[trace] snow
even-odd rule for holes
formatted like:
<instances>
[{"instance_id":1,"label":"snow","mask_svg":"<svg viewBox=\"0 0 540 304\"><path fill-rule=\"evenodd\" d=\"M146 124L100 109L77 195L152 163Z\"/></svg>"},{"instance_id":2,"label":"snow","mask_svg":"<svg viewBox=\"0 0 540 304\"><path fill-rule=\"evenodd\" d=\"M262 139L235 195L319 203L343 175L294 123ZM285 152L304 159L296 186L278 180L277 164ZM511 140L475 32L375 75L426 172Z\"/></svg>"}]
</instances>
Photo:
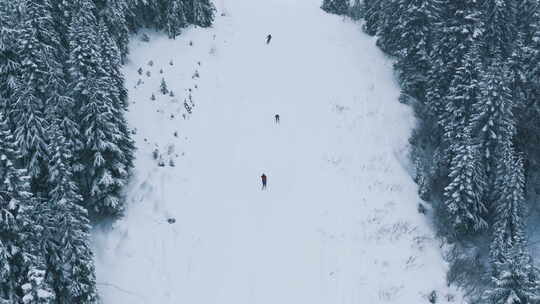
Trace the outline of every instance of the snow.
<instances>
[{"instance_id":1,"label":"snow","mask_svg":"<svg viewBox=\"0 0 540 304\"><path fill-rule=\"evenodd\" d=\"M190 29L173 41L157 33L149 33L150 43L142 42L137 36L132 39L130 61L125 67L130 99L129 121L134 129L138 148L135 174L127 195L129 204L124 218L114 224L112 229L98 228L94 233L98 284L104 304L131 303L190 303L194 304L229 303L243 304L268 303L428 303L428 295L434 290L439 294L439 303L448 303L447 295L454 295L453 303L463 303L458 293L446 287L445 276L447 268L427 217L418 212L417 188L411 178L407 143L414 121L411 109L398 102L399 89L393 77L391 61L383 56L372 39L361 32L360 25L319 10L319 0L272 0L260 1L222 0L217 3L218 13L212 29ZM160 84L163 77L174 96L160 94ZM193 112L190 116L184 105L184 99L188 100L192 89ZM268 175L268 189L261 192L260 175ZM273 122L276 112L282 117L279 126ZM274 37L268 46L264 41L269 33ZM160 155L155 160L152 154L157 146Z\"/></svg>"}]
</instances>

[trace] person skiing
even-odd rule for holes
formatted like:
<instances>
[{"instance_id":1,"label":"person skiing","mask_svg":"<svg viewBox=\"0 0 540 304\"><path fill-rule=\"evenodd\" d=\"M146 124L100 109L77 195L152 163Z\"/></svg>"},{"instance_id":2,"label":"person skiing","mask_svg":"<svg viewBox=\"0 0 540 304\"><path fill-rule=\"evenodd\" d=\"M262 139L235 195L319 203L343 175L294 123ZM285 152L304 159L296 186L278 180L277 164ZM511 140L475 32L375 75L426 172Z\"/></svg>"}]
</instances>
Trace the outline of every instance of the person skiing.
<instances>
[{"instance_id":1,"label":"person skiing","mask_svg":"<svg viewBox=\"0 0 540 304\"><path fill-rule=\"evenodd\" d=\"M266 44L269 44L272 38L272 36L270 33L268 36L267 34L266 40Z\"/></svg>"},{"instance_id":2,"label":"person skiing","mask_svg":"<svg viewBox=\"0 0 540 304\"><path fill-rule=\"evenodd\" d=\"M275 123L278 124L280 123L280 115L279 114L275 114L274 118L275 116Z\"/></svg>"},{"instance_id":3,"label":"person skiing","mask_svg":"<svg viewBox=\"0 0 540 304\"><path fill-rule=\"evenodd\" d=\"M263 173L261 177L262 185L262 190L265 190L267 186L267 176Z\"/></svg>"}]
</instances>

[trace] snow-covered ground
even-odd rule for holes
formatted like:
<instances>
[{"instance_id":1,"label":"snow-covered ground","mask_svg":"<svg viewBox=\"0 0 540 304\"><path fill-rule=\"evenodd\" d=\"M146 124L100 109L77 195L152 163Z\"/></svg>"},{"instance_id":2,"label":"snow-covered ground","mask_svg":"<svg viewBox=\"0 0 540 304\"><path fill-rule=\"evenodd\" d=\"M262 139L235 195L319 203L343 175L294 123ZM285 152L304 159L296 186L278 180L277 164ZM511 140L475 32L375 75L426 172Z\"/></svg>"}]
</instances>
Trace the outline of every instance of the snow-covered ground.
<instances>
[{"instance_id":1,"label":"snow-covered ground","mask_svg":"<svg viewBox=\"0 0 540 304\"><path fill-rule=\"evenodd\" d=\"M414 122L412 110L397 102L399 90L393 78L391 62L375 47L373 39L362 33L358 24L325 13L319 9L320 0L221 0L217 5L218 11L214 29L189 29L174 41L153 33L148 44L134 37L129 62L125 68L130 97L129 121L135 130L138 149L135 176L128 192L128 206L125 218L114 224L113 230L95 229L95 246L99 288L105 304L178 304L233 304L428 303L427 295L435 289L439 295L438 303L447 303L447 294L456 294L445 285L446 265L427 218L417 212L418 198L415 185L408 174L407 141ZM174 97L158 92L162 77L174 93ZM264 172L268 177L268 190L261 191L260 176ZM151 153L157 147L165 166L161 168ZM272 119L277 112L282 116L278 126ZM191 116L184 108L184 99L193 110ZM274 38L267 46L265 39L270 32ZM462 303L457 294L452 303Z\"/></svg>"}]
</instances>

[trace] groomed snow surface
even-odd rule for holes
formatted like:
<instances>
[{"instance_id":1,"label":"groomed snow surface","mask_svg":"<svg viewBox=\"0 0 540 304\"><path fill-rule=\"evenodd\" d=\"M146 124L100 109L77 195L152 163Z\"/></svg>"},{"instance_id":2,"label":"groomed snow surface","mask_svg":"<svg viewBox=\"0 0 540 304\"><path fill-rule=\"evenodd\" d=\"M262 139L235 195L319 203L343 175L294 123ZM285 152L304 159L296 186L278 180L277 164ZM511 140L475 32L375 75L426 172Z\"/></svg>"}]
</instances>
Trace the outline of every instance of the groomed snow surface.
<instances>
[{"instance_id":1,"label":"groomed snow surface","mask_svg":"<svg viewBox=\"0 0 540 304\"><path fill-rule=\"evenodd\" d=\"M428 303L427 295L435 289L439 296L437 303L463 303L457 293L448 289L445 282L446 264L427 217L416 212L419 199L408 171L407 143L414 121L411 110L397 101L399 90L393 76L391 63L375 46L374 39L362 33L358 24L319 10L320 0L220 0L214 28L208 29L189 29L174 41L160 34L150 33L150 42L142 42L139 36L132 38L130 61L125 68L130 98L129 120L134 130L138 148L135 175L129 188L126 216L114 224L112 229L96 228L94 235L99 288L104 304L247 304ZM164 95L159 91L162 77L175 96ZM268 189L262 192L260 176L264 172L268 177ZM280 125L273 123L276 112L282 117ZM268 45L264 41L269 33L274 37ZM152 154L156 147L159 151L157 161ZM188 114L184 102L193 110ZM451 302L446 299L449 294L455 297Z\"/></svg>"}]
</instances>

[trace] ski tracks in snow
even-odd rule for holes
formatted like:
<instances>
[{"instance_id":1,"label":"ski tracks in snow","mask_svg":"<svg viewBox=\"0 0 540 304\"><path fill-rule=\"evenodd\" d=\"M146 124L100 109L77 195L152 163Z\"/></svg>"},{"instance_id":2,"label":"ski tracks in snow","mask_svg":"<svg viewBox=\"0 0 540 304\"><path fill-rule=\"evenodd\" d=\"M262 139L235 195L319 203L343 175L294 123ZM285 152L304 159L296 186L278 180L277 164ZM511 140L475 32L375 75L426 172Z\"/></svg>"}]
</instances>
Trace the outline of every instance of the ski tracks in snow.
<instances>
[{"instance_id":1,"label":"ski tracks in snow","mask_svg":"<svg viewBox=\"0 0 540 304\"><path fill-rule=\"evenodd\" d=\"M97 229L95 233L96 261L100 290L105 304L128 303L250 303L425 303L431 291L436 290L442 304L446 295L455 293L444 284L446 266L441 257L441 251L424 216L417 213L416 187L405 169L407 141L414 123L412 111L397 101L399 90L394 82L391 62L377 50L373 39L361 33L359 25L319 10L319 0L271 0L263 1L219 0L215 26L210 29L189 29L174 41L153 33L149 44L133 39L130 60L125 69L130 98L129 122L138 130L135 136L138 147L135 177L127 191L128 205L125 217L107 230ZM174 96L159 93L161 79L165 79ZM268 174L268 191L260 191L261 173ZM274 124L273 115L281 115L281 124ZM265 42L267 33L274 37L268 46Z\"/></svg>"}]
</instances>

